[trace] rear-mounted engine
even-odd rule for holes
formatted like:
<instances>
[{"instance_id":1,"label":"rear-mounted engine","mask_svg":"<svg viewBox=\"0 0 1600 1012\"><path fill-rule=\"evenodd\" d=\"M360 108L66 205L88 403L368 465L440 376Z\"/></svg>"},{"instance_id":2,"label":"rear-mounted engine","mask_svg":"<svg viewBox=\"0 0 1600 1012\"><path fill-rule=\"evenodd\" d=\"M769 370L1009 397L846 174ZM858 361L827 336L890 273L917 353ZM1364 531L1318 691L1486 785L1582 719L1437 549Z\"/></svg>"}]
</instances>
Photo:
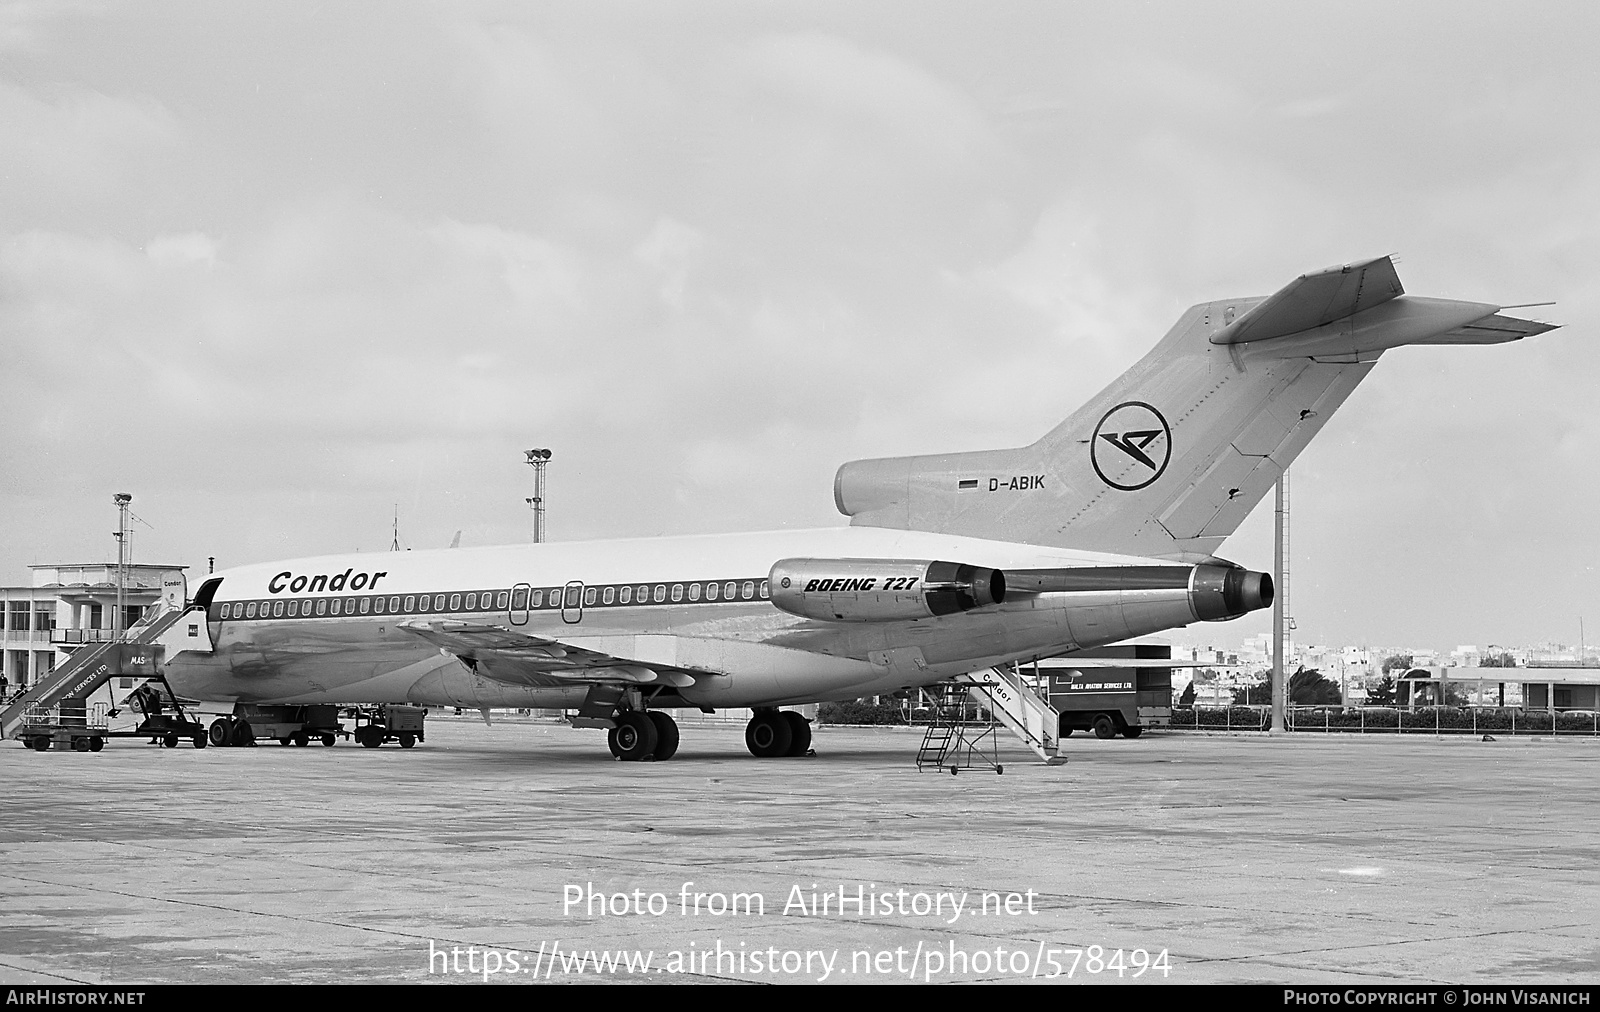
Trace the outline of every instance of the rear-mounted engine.
<instances>
[{"instance_id":1,"label":"rear-mounted engine","mask_svg":"<svg viewBox=\"0 0 1600 1012\"><path fill-rule=\"evenodd\" d=\"M783 559L773 566L768 578L773 605L798 616L833 621L902 621L957 613L1004 602L1006 590L1005 576L998 570L940 561L852 559Z\"/></svg>"}]
</instances>

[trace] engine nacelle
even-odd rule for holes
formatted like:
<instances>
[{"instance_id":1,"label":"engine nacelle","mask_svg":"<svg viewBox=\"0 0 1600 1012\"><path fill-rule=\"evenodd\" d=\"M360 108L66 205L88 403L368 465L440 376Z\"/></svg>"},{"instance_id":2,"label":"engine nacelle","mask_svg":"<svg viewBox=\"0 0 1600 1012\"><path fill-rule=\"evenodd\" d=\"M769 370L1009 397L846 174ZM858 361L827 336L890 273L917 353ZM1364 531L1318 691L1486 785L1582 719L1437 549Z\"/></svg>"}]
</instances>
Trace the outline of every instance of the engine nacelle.
<instances>
[{"instance_id":1,"label":"engine nacelle","mask_svg":"<svg viewBox=\"0 0 1600 1012\"><path fill-rule=\"evenodd\" d=\"M791 614L830 621L878 622L911 620L955 613L1004 602L1006 590L1005 577L999 570L941 561L856 559L784 559L775 564L768 575L772 604Z\"/></svg>"}]
</instances>

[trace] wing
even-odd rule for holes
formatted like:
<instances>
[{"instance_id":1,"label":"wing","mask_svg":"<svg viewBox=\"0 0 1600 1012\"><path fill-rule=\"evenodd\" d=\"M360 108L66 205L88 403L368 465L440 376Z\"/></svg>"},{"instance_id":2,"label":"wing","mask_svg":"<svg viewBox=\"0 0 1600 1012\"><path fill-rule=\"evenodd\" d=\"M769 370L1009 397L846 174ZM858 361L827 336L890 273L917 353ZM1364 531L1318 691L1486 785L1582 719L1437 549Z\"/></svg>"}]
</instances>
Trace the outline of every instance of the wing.
<instances>
[{"instance_id":1,"label":"wing","mask_svg":"<svg viewBox=\"0 0 1600 1012\"><path fill-rule=\"evenodd\" d=\"M398 628L424 639L492 678L513 684L537 686L584 684L668 685L681 688L693 685L698 679L717 677L720 673L638 661L492 625L450 620L412 620L398 623Z\"/></svg>"}]
</instances>

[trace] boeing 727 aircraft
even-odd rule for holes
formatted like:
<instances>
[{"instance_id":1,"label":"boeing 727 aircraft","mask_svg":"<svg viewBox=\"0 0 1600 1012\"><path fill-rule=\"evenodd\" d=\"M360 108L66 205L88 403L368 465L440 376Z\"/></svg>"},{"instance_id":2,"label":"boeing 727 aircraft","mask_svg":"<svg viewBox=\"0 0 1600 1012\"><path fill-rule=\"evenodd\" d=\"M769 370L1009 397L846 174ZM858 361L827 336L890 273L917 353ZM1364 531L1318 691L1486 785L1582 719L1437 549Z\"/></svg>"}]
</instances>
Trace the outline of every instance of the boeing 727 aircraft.
<instances>
[{"instance_id":1,"label":"boeing 727 aircraft","mask_svg":"<svg viewBox=\"0 0 1600 1012\"><path fill-rule=\"evenodd\" d=\"M166 678L180 696L254 704L383 703L576 709L578 725L607 728L611 750L620 760L669 759L679 745L673 707L752 707L746 743L757 757L804 754L810 725L786 706L893 692L999 665L1057 655L1202 621L1230 619L1271 604L1271 579L1217 558L1215 553L1386 350L1405 345L1495 344L1545 332L1553 326L1502 314L1498 305L1406 296L1388 257L1305 274L1271 296L1202 303L1187 311L1152 352L1036 443L1014 449L853 461L838 470L833 491L848 528L323 557L241 567L208 578L193 600L205 616L211 649L178 652L167 659Z\"/></svg>"}]
</instances>

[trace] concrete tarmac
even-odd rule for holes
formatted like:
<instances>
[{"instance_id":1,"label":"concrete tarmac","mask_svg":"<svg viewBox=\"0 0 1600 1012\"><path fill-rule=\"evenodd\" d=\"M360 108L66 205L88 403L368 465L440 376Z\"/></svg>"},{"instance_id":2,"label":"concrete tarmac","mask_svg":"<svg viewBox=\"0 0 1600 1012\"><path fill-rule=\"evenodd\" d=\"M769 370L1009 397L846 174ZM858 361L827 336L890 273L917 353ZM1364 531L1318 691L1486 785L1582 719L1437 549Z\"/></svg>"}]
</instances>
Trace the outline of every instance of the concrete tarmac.
<instances>
[{"instance_id":1,"label":"concrete tarmac","mask_svg":"<svg viewBox=\"0 0 1600 1012\"><path fill-rule=\"evenodd\" d=\"M101 984L301 982L955 981L1377 983L1592 983L1600 979L1600 740L1148 735L1138 740L1066 739L1067 765L1048 769L1008 738L1000 743L1005 772L919 773L912 762L921 733L904 729L819 729L813 759L757 760L745 753L741 726L685 726L679 756L659 765L613 762L599 733L528 721L482 722L434 715L419 747L159 748L118 740L98 754L32 752L0 742L0 982ZM587 950L636 960L633 972L574 962Z\"/></svg>"}]
</instances>

